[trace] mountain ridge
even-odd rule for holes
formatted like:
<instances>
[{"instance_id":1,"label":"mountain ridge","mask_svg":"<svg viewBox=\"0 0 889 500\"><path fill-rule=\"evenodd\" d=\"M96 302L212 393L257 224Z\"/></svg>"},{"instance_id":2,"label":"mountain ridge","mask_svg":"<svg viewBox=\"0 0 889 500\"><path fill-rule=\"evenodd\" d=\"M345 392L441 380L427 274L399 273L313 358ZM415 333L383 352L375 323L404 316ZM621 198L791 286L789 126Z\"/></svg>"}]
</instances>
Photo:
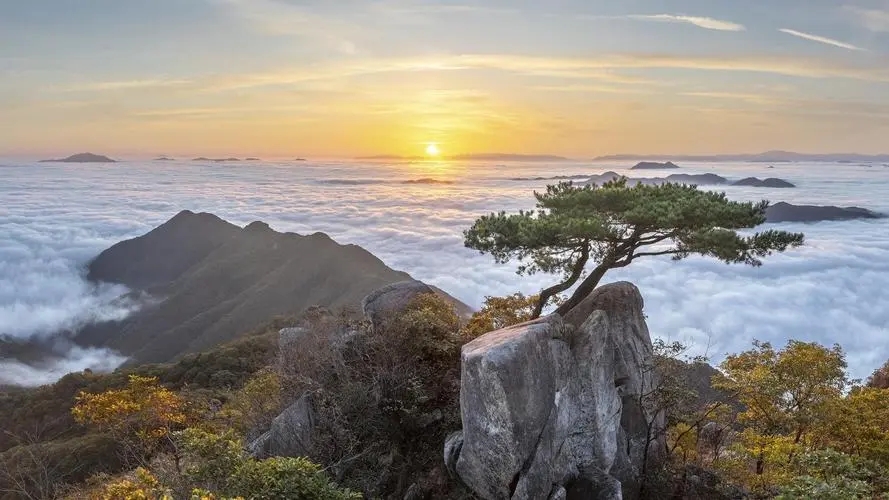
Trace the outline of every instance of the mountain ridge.
<instances>
[{"instance_id":1,"label":"mountain ridge","mask_svg":"<svg viewBox=\"0 0 889 500\"><path fill-rule=\"evenodd\" d=\"M359 246L339 244L324 233L305 235L276 232L263 222L254 222L242 228L211 214L182 211L168 221L142 236L121 242L104 251L89 264L88 280L125 284L134 295L147 294L153 299L124 321L87 326L77 335L77 343L110 348L131 357L131 364L172 361L185 354L197 352L234 339L264 321L277 316L299 314L311 306L318 305L333 309L346 308L359 312L361 300L373 290L392 283L414 279L407 273L392 269L371 253ZM452 297L446 296L465 314L470 309Z\"/></svg>"}]
</instances>

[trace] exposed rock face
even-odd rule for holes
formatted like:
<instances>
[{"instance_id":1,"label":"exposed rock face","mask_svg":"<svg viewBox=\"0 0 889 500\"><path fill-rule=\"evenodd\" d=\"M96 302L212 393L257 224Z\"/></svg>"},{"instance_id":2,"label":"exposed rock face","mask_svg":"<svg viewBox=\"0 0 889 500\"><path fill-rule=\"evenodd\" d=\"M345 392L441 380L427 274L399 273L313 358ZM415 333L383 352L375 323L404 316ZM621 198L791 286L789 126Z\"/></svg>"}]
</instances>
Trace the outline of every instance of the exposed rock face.
<instances>
[{"instance_id":1,"label":"exposed rock face","mask_svg":"<svg viewBox=\"0 0 889 500\"><path fill-rule=\"evenodd\" d=\"M856 207L819 206L801 205L793 205L782 201L768 207L767 212L767 222L810 222L861 219L874 219L887 217L883 214L877 213L867 209Z\"/></svg>"},{"instance_id":2,"label":"exposed rock face","mask_svg":"<svg viewBox=\"0 0 889 500\"><path fill-rule=\"evenodd\" d=\"M259 458L271 456L292 457L308 456L311 450L315 428L317 420L310 394L303 394L296 402L286 409L273 420L270 429L248 445L248 451L254 456Z\"/></svg>"},{"instance_id":3,"label":"exposed rock face","mask_svg":"<svg viewBox=\"0 0 889 500\"><path fill-rule=\"evenodd\" d=\"M641 395L655 385L654 375L647 369L652 355L652 343L642 313L643 300L637 288L630 283L615 283L598 289L562 318L555 314L527 323L489 333L462 347L461 397L463 432L449 437L444 454L449 467L478 495L486 500L567 498L590 498L610 499L633 498L644 457L659 447L648 439L648 422L662 426L660 415L651 414L640 406ZM576 496L583 490L590 496Z\"/></svg>"}]
</instances>

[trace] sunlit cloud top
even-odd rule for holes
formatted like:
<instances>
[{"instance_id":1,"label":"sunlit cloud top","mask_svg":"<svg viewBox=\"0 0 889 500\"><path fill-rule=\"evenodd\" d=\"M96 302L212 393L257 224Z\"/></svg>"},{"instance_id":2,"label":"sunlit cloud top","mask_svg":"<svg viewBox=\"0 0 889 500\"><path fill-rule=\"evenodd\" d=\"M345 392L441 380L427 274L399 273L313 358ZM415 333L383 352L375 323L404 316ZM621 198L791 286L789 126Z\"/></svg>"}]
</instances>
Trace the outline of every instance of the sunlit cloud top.
<instances>
[{"instance_id":1,"label":"sunlit cloud top","mask_svg":"<svg viewBox=\"0 0 889 500\"><path fill-rule=\"evenodd\" d=\"M116 155L159 155L350 156L376 154L420 154L432 142L445 154L480 152L548 153L582 157L611 153L713 153L769 150L886 152L889 116L889 2L882 0L712 0L633 1L427 0L95 0L88 2L42 0L3 3L0 19L0 155L49 155L89 150Z\"/></svg>"}]
</instances>

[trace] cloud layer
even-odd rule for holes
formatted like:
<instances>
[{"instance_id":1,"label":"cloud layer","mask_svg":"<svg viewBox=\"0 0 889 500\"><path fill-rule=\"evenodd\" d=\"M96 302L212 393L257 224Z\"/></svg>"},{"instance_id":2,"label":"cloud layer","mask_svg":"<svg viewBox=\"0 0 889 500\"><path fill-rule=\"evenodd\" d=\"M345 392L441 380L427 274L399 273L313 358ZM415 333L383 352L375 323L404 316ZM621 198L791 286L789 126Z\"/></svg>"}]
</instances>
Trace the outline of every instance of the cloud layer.
<instances>
[{"instance_id":1,"label":"cloud layer","mask_svg":"<svg viewBox=\"0 0 889 500\"><path fill-rule=\"evenodd\" d=\"M544 187L546 180L518 182L509 179L600 173L628 166L610 163L510 164L437 164L433 163L365 164L346 162L315 163L203 164L199 162L123 163L112 165L26 165L0 162L4 183L0 187L0 247L0 324L7 334L19 338L40 337L57 328L70 328L89 318L120 316L129 306L112 302L121 289L91 287L82 281L82 266L101 250L122 239L143 234L181 210L208 211L240 225L261 219L277 230L304 233L324 231L340 242L360 244L392 267L441 287L475 307L488 295L502 295L518 291L532 294L553 281L549 276L518 277L512 265L495 265L492 259L462 247L462 232L477 216L496 210L516 210L533 206L532 190ZM694 258L678 263L665 259L640 260L626 269L607 276L607 280L629 279L641 286L653 335L688 342L719 360L726 353L746 349L753 338L782 344L789 338L841 344L848 352L853 375L864 376L889 357L889 286L889 221L855 221L786 226L807 233L808 245L801 250L767 259L765 267L753 269ZM797 189L779 191L725 186L731 198L861 206L888 212L889 169L881 165L779 165L773 170L764 165L700 165L684 168L687 173L714 172L729 178L778 176L799 185ZM50 380L58 370L78 369L104 361L107 367L121 361L108 353L75 351L53 372L12 364L0 365L0 372L37 381ZM404 184L417 178L451 182Z\"/></svg>"}]
</instances>

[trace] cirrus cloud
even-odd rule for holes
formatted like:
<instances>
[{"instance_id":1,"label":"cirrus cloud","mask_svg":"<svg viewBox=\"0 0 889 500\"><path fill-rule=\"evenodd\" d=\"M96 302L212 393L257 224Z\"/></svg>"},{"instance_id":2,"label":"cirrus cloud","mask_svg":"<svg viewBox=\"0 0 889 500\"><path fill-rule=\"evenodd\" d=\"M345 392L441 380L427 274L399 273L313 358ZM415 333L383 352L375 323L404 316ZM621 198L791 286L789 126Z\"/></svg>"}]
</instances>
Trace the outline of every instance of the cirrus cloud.
<instances>
[{"instance_id":1,"label":"cirrus cloud","mask_svg":"<svg viewBox=\"0 0 889 500\"><path fill-rule=\"evenodd\" d=\"M779 31L783 33L808 40L849 50L858 51L866 51L866 49L847 43L830 38L786 28L779 29Z\"/></svg>"},{"instance_id":2,"label":"cirrus cloud","mask_svg":"<svg viewBox=\"0 0 889 500\"><path fill-rule=\"evenodd\" d=\"M632 15L626 16L630 19L644 21L679 23L688 24L709 30L738 32L746 30L745 26L734 22L705 17L683 15L661 14L654 15Z\"/></svg>"}]
</instances>

